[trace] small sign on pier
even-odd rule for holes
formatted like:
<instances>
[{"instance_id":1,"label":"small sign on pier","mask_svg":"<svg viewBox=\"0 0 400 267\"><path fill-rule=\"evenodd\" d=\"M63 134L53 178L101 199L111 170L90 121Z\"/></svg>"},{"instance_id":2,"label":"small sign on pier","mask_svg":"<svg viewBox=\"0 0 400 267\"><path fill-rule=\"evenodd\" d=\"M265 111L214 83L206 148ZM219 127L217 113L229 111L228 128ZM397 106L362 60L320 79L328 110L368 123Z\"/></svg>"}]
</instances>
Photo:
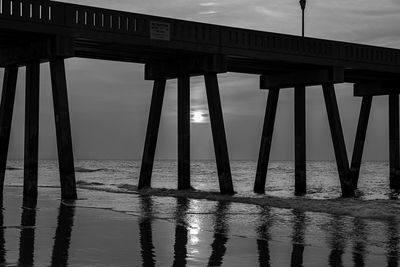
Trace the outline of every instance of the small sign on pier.
<instances>
[{"instance_id":1,"label":"small sign on pier","mask_svg":"<svg viewBox=\"0 0 400 267\"><path fill-rule=\"evenodd\" d=\"M150 21L150 38L152 39L161 40L170 41L170 23L155 21Z\"/></svg>"}]
</instances>

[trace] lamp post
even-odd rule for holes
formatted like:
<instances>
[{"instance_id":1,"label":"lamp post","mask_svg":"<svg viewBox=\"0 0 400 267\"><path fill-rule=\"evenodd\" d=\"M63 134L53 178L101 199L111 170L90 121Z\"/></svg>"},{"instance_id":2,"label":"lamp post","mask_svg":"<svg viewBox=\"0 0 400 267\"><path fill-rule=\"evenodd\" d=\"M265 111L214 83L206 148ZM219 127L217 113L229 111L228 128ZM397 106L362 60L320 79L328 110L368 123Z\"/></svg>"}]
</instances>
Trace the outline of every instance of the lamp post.
<instances>
[{"instance_id":1,"label":"lamp post","mask_svg":"<svg viewBox=\"0 0 400 267\"><path fill-rule=\"evenodd\" d=\"M306 0L301 0L299 1L302 11L302 37L304 37L304 12L306 5Z\"/></svg>"}]
</instances>

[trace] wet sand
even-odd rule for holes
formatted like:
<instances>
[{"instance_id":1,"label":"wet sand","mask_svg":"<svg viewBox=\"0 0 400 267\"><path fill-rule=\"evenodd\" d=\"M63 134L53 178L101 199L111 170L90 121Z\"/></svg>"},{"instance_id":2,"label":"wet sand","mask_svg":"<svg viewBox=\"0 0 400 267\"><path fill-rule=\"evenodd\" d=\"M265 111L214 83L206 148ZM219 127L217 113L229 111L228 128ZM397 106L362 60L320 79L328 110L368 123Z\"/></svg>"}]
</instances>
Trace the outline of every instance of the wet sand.
<instances>
[{"instance_id":1,"label":"wet sand","mask_svg":"<svg viewBox=\"0 0 400 267\"><path fill-rule=\"evenodd\" d=\"M183 198L157 197L79 190L80 199L75 202L62 202L59 198L59 188L41 188L37 203L22 198L22 187L5 187L2 212L0 217L2 226L0 233L0 264L8 266L204 266L344 266L396 266L398 259L398 226L396 221L373 222L355 218L308 213L300 211L262 207L246 204L237 204L224 201L194 200Z\"/></svg>"},{"instance_id":2,"label":"wet sand","mask_svg":"<svg viewBox=\"0 0 400 267\"><path fill-rule=\"evenodd\" d=\"M0 235L1 262L5 265L64 266L116 266L113 264L136 262L140 259L140 246L136 241L139 233L135 217L105 210L95 209L76 208L73 203L63 202L53 196L57 196L58 190L46 190L46 194L41 194L36 204L34 200L26 200L23 206L21 188L6 188L3 201L2 228Z\"/></svg>"}]
</instances>

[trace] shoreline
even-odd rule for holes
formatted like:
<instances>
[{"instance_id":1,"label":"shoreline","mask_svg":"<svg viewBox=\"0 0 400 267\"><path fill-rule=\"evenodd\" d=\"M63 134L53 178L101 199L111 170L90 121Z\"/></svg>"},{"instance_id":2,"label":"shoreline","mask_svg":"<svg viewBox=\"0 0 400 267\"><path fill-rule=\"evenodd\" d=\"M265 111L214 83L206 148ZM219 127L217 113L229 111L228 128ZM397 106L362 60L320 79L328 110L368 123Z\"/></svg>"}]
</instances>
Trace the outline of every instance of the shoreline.
<instances>
[{"instance_id":1,"label":"shoreline","mask_svg":"<svg viewBox=\"0 0 400 267\"><path fill-rule=\"evenodd\" d=\"M400 221L400 202L397 200L364 200L357 198L316 199L312 199L303 197L283 198L265 195L257 197L248 197L221 195L220 193L194 190L182 190L155 188L151 188L139 190L134 186L127 185L123 187L128 190L118 192L116 191L104 189L105 192L136 194L146 196L171 197L177 198L184 197L192 199L218 201L247 204L251 204L263 207L271 207L285 209L290 209L303 212L309 212L324 213L333 215L352 216L350 217L379 220L391 220ZM82 189L95 190L103 190L90 186L78 186ZM359 208L362 204L362 209Z\"/></svg>"},{"instance_id":2,"label":"shoreline","mask_svg":"<svg viewBox=\"0 0 400 267\"><path fill-rule=\"evenodd\" d=\"M249 204L265 207L269 207L294 210L304 212L308 212L323 213L333 215L349 216L356 218L370 219L382 221L400 221L400 204L399 200L365 200L357 198L316 199L312 199L304 197L283 198L265 195L258 197L226 196L215 192L211 192L194 190L186 190L180 191L173 189L149 188L147 189L137 190L137 186L127 185L120 186L120 190L109 189L86 185L77 185L78 189L101 191L112 193L132 194L134 195L163 197L184 198L199 200L205 200L236 203ZM44 188L60 188L56 186L38 186ZM7 185L4 187L23 187L19 185Z\"/></svg>"}]
</instances>

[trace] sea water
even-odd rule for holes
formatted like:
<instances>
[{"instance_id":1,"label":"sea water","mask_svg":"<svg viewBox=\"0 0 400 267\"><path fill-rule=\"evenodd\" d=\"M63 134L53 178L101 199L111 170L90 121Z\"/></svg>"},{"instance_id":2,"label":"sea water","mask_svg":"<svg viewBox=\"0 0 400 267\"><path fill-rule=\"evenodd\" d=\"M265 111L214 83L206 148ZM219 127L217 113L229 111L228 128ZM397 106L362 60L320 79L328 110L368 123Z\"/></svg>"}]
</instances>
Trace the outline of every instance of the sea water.
<instances>
[{"instance_id":1,"label":"sea water","mask_svg":"<svg viewBox=\"0 0 400 267\"><path fill-rule=\"evenodd\" d=\"M388 187L389 168L387 162L367 162L362 165L359 184L360 198L350 201L356 210L367 210L366 213L358 213L354 216L337 213L337 209L331 209L330 203L340 198L340 184L335 163L327 161L308 161L307 170L308 195L301 197L294 197L294 163L289 161L270 162L266 186L266 197L252 193L256 167L256 161L231 161L233 181L237 198L237 202L232 202L228 199L212 200L179 198L168 196L141 196L136 190L140 169L140 161L126 160L79 160L75 162L78 187L80 199L76 202L76 206L88 208L107 209L139 218L140 240L150 240L151 244L142 244L141 258L136 260L146 266L169 266L180 260L190 266L303 266L397 266L399 247L399 217L381 216L373 216L386 209L396 209L400 206L394 198ZM215 161L192 161L191 168L192 187L202 192L207 192L203 198L219 190ZM177 166L175 161L169 160L155 161L152 182L152 187L157 189L175 189L177 185ZM39 190L46 193L46 188L59 186L57 161L39 161ZM23 161L9 161L5 185L21 186L23 182ZM292 208L280 208L273 205L256 205L247 203L251 199L262 200L269 196L275 203L286 202L302 207L312 202L314 206L321 204L319 212L307 211L307 206L300 209ZM154 234L152 227L160 221L175 225L175 234L171 233L170 241L159 240L165 237L165 233ZM163 248L171 251L170 257L161 256ZM344 210L346 201L342 204ZM376 202L377 206L370 205Z\"/></svg>"},{"instance_id":2,"label":"sea water","mask_svg":"<svg viewBox=\"0 0 400 267\"><path fill-rule=\"evenodd\" d=\"M140 160L77 160L75 164L77 184L86 185L92 185L98 188L119 190L125 185L137 186L140 169ZM340 197L341 193L339 178L335 161L308 161L307 166L307 193L306 198L319 199L330 199ZM388 185L389 167L387 162L364 162L361 168L359 183L358 187L363 199L388 199L391 193ZM269 165L266 183L266 195L288 198L293 197L294 187L294 163L290 161L272 161ZM191 183L194 188L201 191L218 192L219 188L217 170L215 161L209 160L196 160L191 162ZM239 196L256 196L253 192L253 188L257 163L253 161L231 161L231 167L234 189ZM155 160L152 178L152 187L159 188L173 189L177 188L177 163L173 160ZM41 160L39 164L39 185L46 186L60 186L57 161L51 160ZM5 183L9 185L23 185L23 161L17 160L10 160L8 164Z\"/></svg>"}]
</instances>

